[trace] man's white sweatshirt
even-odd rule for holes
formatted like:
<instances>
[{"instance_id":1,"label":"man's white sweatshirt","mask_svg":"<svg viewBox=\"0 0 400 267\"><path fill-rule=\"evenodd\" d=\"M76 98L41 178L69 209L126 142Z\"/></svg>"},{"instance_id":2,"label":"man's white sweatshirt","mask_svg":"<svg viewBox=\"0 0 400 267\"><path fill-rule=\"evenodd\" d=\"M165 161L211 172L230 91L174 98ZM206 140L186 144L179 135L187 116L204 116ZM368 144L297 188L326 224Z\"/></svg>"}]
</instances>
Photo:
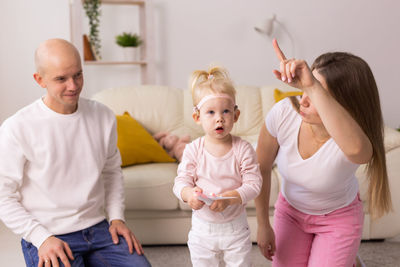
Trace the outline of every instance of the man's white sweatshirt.
<instances>
[{"instance_id":1,"label":"man's white sweatshirt","mask_svg":"<svg viewBox=\"0 0 400 267\"><path fill-rule=\"evenodd\" d=\"M105 219L107 213L109 220L118 219L123 219L124 201L122 172L120 167L121 161L117 145L116 119L113 112L103 105L97 102L80 98L77 111L72 114L58 114L46 106L41 99L22 109L4 122L0 129L0 217L9 228L27 241L33 243L38 249L45 239L52 235L69 233L87 228Z\"/></svg>"}]
</instances>

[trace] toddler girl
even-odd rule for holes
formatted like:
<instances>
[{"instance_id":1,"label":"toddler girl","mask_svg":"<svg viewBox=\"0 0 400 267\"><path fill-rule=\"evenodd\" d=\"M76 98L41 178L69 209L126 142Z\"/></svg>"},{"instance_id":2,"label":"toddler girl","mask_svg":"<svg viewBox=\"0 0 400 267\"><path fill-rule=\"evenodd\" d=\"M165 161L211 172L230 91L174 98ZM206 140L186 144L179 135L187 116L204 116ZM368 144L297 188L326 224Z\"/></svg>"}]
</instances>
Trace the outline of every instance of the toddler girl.
<instances>
[{"instance_id":1,"label":"toddler girl","mask_svg":"<svg viewBox=\"0 0 400 267\"><path fill-rule=\"evenodd\" d=\"M226 266L250 266L250 252L252 246L245 208L246 203L256 197L260 192L262 180L255 152L251 145L239 137L230 134L234 124L238 120L240 112L235 102L235 96L236 92L225 69L218 67L214 67L207 71L196 71L192 74L191 81L192 94L194 109L192 117L196 123L202 126L205 135L186 145L175 182L173 190L176 196L181 200L189 204L193 210L192 221L192 227L189 233L188 244L193 266L218 266L221 253Z\"/></svg>"}]
</instances>

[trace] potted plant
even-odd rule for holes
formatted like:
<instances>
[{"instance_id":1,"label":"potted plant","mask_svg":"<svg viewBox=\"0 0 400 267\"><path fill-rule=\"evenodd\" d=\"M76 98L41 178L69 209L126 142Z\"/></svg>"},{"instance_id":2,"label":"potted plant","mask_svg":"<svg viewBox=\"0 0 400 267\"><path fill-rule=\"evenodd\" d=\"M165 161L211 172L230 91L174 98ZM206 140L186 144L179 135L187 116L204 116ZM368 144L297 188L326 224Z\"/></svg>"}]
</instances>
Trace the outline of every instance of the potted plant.
<instances>
[{"instance_id":1,"label":"potted plant","mask_svg":"<svg viewBox=\"0 0 400 267\"><path fill-rule=\"evenodd\" d=\"M125 55L125 59L129 61L136 61L138 58L138 51L137 53L138 48L143 42L139 35L125 32L123 32L123 33L116 36L116 41L117 45L121 46L123 49Z\"/></svg>"}]
</instances>

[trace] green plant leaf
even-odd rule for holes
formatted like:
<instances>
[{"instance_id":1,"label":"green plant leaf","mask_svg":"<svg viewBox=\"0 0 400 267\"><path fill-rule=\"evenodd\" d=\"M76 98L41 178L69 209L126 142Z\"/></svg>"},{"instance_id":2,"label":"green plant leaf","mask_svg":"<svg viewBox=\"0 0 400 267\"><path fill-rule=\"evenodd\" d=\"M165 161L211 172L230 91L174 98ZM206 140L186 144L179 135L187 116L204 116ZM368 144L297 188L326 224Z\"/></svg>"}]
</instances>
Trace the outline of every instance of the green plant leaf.
<instances>
[{"instance_id":1,"label":"green plant leaf","mask_svg":"<svg viewBox=\"0 0 400 267\"><path fill-rule=\"evenodd\" d=\"M143 42L139 35L130 33L123 32L123 33L116 36L116 42L119 46L124 47L136 47L140 46Z\"/></svg>"}]
</instances>

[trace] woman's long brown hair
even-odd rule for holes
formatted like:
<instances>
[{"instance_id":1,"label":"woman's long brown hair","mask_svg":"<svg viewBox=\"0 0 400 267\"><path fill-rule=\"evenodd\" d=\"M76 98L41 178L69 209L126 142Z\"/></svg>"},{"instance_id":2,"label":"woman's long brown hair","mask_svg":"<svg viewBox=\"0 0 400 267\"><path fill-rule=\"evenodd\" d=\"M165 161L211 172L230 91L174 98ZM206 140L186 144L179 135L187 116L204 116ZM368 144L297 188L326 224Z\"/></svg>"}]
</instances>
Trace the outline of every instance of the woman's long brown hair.
<instances>
[{"instance_id":1,"label":"woman's long brown hair","mask_svg":"<svg viewBox=\"0 0 400 267\"><path fill-rule=\"evenodd\" d=\"M385 153L383 135L384 137L384 127L378 90L374 77L370 68L366 62L362 59L349 53L337 52L323 54L316 59L311 67L312 70L317 70L319 74L323 76L331 94L349 113L360 126L371 142L373 149L373 154L371 159L367 166L367 176L369 180L368 195L369 212L373 218L378 218L391 210L392 206L387 174Z\"/></svg>"}]
</instances>

